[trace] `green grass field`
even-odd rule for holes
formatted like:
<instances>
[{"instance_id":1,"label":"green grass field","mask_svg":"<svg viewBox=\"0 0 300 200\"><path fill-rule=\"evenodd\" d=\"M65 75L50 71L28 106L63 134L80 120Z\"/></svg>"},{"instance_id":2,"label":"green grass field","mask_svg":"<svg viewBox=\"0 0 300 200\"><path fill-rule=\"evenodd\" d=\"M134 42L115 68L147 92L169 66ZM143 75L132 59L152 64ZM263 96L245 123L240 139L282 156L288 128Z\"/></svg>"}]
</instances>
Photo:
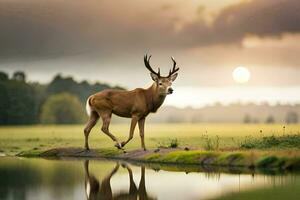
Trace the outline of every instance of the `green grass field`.
<instances>
[{"instance_id":1,"label":"green grass field","mask_svg":"<svg viewBox=\"0 0 300 200\"><path fill-rule=\"evenodd\" d=\"M270 125L262 124L146 124L145 136L147 148L156 148L159 146L168 146L171 140L176 138L180 147L187 147L199 149L208 149L210 144L219 150L234 150L239 148L243 142L249 140L249 138L258 139L268 136L299 135L300 129L300 125L290 125L274 124ZM8 155L13 155L22 151L35 150L42 150L57 147L82 147L84 140L83 129L85 125L66 125L62 126L54 125L47 126L37 125L32 126L4 126L0 127L0 152L4 153ZM105 135L100 130L100 125L96 125L90 135L90 148L113 148L114 143ZM111 132L121 141L127 138L129 130L129 124L112 124L110 128ZM129 150L140 148L140 139L137 127L133 140L125 148ZM298 142L294 148L287 147L298 152ZM278 150L276 145L268 150Z\"/></svg>"}]
</instances>

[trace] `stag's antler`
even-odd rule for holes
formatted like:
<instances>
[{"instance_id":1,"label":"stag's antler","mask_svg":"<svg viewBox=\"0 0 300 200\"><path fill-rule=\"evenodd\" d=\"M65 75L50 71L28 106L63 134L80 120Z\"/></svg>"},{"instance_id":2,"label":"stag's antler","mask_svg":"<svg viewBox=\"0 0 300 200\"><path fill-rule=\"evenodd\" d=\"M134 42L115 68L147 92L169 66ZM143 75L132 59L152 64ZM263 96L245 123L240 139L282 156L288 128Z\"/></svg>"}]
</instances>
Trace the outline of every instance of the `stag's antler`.
<instances>
[{"instance_id":1,"label":"stag's antler","mask_svg":"<svg viewBox=\"0 0 300 200\"><path fill-rule=\"evenodd\" d=\"M160 68L158 68L158 72L155 72L150 65L149 61L150 62L151 55L148 57L147 53L144 57L144 63L146 67L151 73L156 74L159 78L160 76Z\"/></svg>"},{"instance_id":2,"label":"stag's antler","mask_svg":"<svg viewBox=\"0 0 300 200\"><path fill-rule=\"evenodd\" d=\"M149 62L150 62L151 55L148 57L147 53L144 57L144 62L146 67L151 73L155 74L159 77L163 77L161 76L160 75L160 68L158 68L158 72L155 72L152 67L151 67ZM168 78L172 76L174 74L179 71L179 70L178 66L176 69L176 64L177 64L174 58L172 56L171 58L173 62L173 67L174 68L170 69L169 74L166 78Z\"/></svg>"},{"instance_id":3,"label":"stag's antler","mask_svg":"<svg viewBox=\"0 0 300 200\"><path fill-rule=\"evenodd\" d=\"M172 56L171 58L173 62L173 66L172 71L170 68L169 75L166 77L169 77L178 71L179 71L179 67L177 68L176 69L176 64L177 64L174 58Z\"/></svg>"}]
</instances>

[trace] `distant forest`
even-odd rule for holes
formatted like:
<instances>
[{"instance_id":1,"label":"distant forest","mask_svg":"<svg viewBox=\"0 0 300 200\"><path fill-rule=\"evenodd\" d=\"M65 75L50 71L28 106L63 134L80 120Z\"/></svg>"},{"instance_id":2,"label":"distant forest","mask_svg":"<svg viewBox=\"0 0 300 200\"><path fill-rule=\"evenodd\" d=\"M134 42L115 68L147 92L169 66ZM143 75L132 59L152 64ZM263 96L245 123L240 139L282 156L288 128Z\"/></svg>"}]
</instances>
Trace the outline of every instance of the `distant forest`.
<instances>
[{"instance_id":1,"label":"distant forest","mask_svg":"<svg viewBox=\"0 0 300 200\"><path fill-rule=\"evenodd\" d=\"M17 70L10 78L5 72L0 72L0 125L14 125L37 124L41 123L46 124L72 124L85 123L87 116L84 109L87 97L92 94L108 88L113 88L124 89L120 87L115 87L102 83L91 84L86 81L77 82L71 77L65 77L58 74L54 77L50 83L44 84L29 82L26 79L26 73ZM300 114L300 104L294 105L276 105L272 106L266 103L258 105L251 103L246 104L234 103L226 106L219 103L209 106L197 109L193 108L179 108L168 106L164 106L159 110L157 114L151 114L146 122L161 123L178 123L182 122L195 123L203 122L204 123L210 122L217 123L298 123ZM128 119L113 117L113 122L129 122Z\"/></svg>"},{"instance_id":2,"label":"distant forest","mask_svg":"<svg viewBox=\"0 0 300 200\"><path fill-rule=\"evenodd\" d=\"M86 81L78 82L71 77L64 77L58 74L53 79L49 84L44 84L28 82L26 79L26 73L17 70L11 77L6 73L0 71L0 124L5 125L47 123L55 124L80 123L84 121L86 117L84 109L85 102L88 96L92 94L108 88L117 88L122 89L119 87L113 87L107 84L101 83L90 84Z\"/></svg>"}]
</instances>

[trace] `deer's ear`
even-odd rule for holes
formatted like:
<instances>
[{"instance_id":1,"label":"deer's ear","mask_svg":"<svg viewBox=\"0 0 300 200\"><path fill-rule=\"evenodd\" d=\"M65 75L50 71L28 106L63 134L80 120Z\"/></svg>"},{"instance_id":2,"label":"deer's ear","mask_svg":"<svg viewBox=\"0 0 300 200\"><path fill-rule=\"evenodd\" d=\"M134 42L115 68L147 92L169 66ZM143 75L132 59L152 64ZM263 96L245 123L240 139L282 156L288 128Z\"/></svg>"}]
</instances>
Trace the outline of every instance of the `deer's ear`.
<instances>
[{"instance_id":1,"label":"deer's ear","mask_svg":"<svg viewBox=\"0 0 300 200\"><path fill-rule=\"evenodd\" d=\"M170 80L173 82L177 77L178 73L174 73L176 74L172 74L170 77Z\"/></svg>"},{"instance_id":2,"label":"deer's ear","mask_svg":"<svg viewBox=\"0 0 300 200\"><path fill-rule=\"evenodd\" d=\"M158 81L158 77L159 79L158 75L154 74L155 73L150 73L151 77L153 81Z\"/></svg>"}]
</instances>

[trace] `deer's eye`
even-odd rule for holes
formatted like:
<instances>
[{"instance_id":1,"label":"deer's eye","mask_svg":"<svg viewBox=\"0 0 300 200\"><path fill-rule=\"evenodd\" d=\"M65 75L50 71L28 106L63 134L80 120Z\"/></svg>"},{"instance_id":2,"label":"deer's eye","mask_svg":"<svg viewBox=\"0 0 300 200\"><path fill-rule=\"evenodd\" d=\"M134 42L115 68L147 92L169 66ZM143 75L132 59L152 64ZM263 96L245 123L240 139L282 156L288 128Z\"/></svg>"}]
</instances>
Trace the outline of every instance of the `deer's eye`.
<instances>
[{"instance_id":1,"label":"deer's eye","mask_svg":"<svg viewBox=\"0 0 300 200\"><path fill-rule=\"evenodd\" d=\"M162 83L159 83L159 85L162 85Z\"/></svg>"}]
</instances>

